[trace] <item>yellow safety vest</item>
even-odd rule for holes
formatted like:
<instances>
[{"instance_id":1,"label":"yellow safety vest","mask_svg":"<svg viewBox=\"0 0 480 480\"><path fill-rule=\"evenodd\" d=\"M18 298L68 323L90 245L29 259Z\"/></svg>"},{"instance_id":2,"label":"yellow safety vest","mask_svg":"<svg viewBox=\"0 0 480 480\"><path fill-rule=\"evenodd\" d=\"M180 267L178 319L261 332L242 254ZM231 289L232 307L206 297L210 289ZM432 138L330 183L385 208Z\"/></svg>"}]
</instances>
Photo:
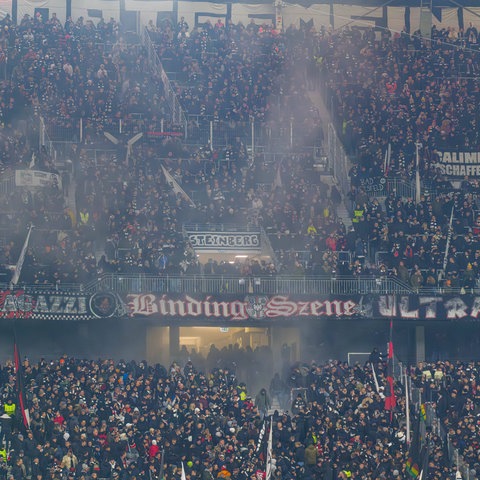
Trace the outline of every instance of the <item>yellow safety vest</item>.
<instances>
[{"instance_id":1,"label":"yellow safety vest","mask_svg":"<svg viewBox=\"0 0 480 480\"><path fill-rule=\"evenodd\" d=\"M360 221L360 217L362 217L364 213L364 211L362 210L354 210L354 218L353 216L352 222L357 223Z\"/></svg>"},{"instance_id":2,"label":"yellow safety vest","mask_svg":"<svg viewBox=\"0 0 480 480\"><path fill-rule=\"evenodd\" d=\"M82 224L88 224L89 220L89 214L87 211L86 213L80 212L80 219Z\"/></svg>"},{"instance_id":3,"label":"yellow safety vest","mask_svg":"<svg viewBox=\"0 0 480 480\"><path fill-rule=\"evenodd\" d=\"M15 403L9 404L8 403L4 405L4 409L5 413L11 416L15 415L16 407Z\"/></svg>"}]
</instances>

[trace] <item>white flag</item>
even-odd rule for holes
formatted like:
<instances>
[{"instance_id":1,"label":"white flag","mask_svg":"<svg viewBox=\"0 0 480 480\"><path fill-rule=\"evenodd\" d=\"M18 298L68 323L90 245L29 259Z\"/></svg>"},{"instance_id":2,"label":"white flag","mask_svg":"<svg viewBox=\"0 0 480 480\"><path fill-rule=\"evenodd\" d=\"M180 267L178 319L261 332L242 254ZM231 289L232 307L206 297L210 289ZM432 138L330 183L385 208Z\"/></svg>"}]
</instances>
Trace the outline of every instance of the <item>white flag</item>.
<instances>
[{"instance_id":1,"label":"white flag","mask_svg":"<svg viewBox=\"0 0 480 480\"><path fill-rule=\"evenodd\" d=\"M166 169L162 164L162 169L164 174L167 181L172 187L175 193L180 195L189 203L191 207L196 208L196 206L192 199L187 194L173 177Z\"/></svg>"},{"instance_id":2,"label":"white flag","mask_svg":"<svg viewBox=\"0 0 480 480\"><path fill-rule=\"evenodd\" d=\"M181 476L181 480L186 480L186 475L183 462L181 462L182 468Z\"/></svg>"},{"instance_id":3,"label":"white flag","mask_svg":"<svg viewBox=\"0 0 480 480\"><path fill-rule=\"evenodd\" d=\"M283 186L282 178L281 173L281 165L280 163L277 167L275 176L273 184L273 189L276 189L277 187L282 188Z\"/></svg>"},{"instance_id":4,"label":"white flag","mask_svg":"<svg viewBox=\"0 0 480 480\"><path fill-rule=\"evenodd\" d=\"M26 253L28 246L29 240L33 226L34 225L31 225L24 243L23 247L16 265L15 268L11 283L15 285L18 283L23 265Z\"/></svg>"},{"instance_id":5,"label":"white flag","mask_svg":"<svg viewBox=\"0 0 480 480\"><path fill-rule=\"evenodd\" d=\"M371 363L372 372L374 380L376 391L378 393L380 392L379 385L375 370L374 365L375 364Z\"/></svg>"},{"instance_id":6,"label":"white flag","mask_svg":"<svg viewBox=\"0 0 480 480\"><path fill-rule=\"evenodd\" d=\"M270 480L272 475L272 463L273 443L272 439L273 429L273 416L271 416L271 421L269 435L267 446L267 453L266 474L266 480Z\"/></svg>"},{"instance_id":7,"label":"white flag","mask_svg":"<svg viewBox=\"0 0 480 480\"><path fill-rule=\"evenodd\" d=\"M29 169L32 169L35 165L36 157L35 152L33 152L31 158L31 160L29 164Z\"/></svg>"}]
</instances>

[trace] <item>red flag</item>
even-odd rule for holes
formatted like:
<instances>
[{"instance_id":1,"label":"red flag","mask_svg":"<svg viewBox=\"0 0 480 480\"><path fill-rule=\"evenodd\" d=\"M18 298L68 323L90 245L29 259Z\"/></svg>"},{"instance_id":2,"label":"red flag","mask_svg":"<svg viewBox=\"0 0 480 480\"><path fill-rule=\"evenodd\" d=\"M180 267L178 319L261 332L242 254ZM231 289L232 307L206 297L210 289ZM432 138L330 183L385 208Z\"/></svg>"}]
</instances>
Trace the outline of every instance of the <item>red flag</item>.
<instances>
[{"instance_id":1,"label":"red flag","mask_svg":"<svg viewBox=\"0 0 480 480\"><path fill-rule=\"evenodd\" d=\"M394 389L393 364L393 356L394 354L392 336L392 329L393 323L391 320L390 325L390 333L388 345L387 373L386 379L387 383L385 390L385 410L389 410L391 413L390 415L392 419L393 410L396 406L396 399Z\"/></svg>"},{"instance_id":2,"label":"red flag","mask_svg":"<svg viewBox=\"0 0 480 480\"><path fill-rule=\"evenodd\" d=\"M29 428L30 421L29 416L28 410L26 407L24 392L24 384L22 364L20 359L20 355L17 343L15 337L14 342L14 360L16 376L16 385L18 401L19 408L22 415L23 423L26 428Z\"/></svg>"}]
</instances>

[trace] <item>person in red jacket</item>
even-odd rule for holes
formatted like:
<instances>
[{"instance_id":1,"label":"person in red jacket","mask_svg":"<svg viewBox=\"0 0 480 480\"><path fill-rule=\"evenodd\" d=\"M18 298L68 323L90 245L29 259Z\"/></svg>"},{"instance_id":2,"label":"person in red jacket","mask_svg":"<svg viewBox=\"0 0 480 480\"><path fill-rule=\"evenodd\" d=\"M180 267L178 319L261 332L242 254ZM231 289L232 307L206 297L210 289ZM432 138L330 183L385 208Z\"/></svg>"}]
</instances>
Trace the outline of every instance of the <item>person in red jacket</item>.
<instances>
[{"instance_id":1,"label":"person in red jacket","mask_svg":"<svg viewBox=\"0 0 480 480\"><path fill-rule=\"evenodd\" d=\"M149 458L154 458L159 451L160 450L158 445L157 444L156 440L152 440L152 444L150 445L148 455L149 453Z\"/></svg>"}]
</instances>

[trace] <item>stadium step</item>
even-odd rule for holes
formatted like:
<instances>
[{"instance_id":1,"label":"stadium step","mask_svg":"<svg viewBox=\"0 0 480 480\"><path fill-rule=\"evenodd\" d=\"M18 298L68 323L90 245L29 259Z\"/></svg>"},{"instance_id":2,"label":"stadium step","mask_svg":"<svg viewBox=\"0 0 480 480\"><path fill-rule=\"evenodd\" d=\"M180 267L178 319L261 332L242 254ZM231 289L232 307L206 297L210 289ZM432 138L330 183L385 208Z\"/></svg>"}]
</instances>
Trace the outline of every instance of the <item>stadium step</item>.
<instances>
[{"instance_id":1,"label":"stadium step","mask_svg":"<svg viewBox=\"0 0 480 480\"><path fill-rule=\"evenodd\" d=\"M342 202L337 208L336 211L337 216L342 219L343 222L347 230L347 232L352 225L351 215L348 210L343 201Z\"/></svg>"},{"instance_id":2,"label":"stadium step","mask_svg":"<svg viewBox=\"0 0 480 480\"><path fill-rule=\"evenodd\" d=\"M319 114L323 121L324 125L326 125L331 121L330 116L323 99L321 91L318 89L308 92L309 97L318 110ZM346 198L343 198L341 204L337 208L337 216L341 218L348 232L352 224L351 219L351 215L345 203ZM330 186L337 183L331 174L322 176L322 180Z\"/></svg>"},{"instance_id":3,"label":"stadium step","mask_svg":"<svg viewBox=\"0 0 480 480\"><path fill-rule=\"evenodd\" d=\"M275 413L276 410L281 416L284 412L284 411L282 408L276 395L271 399L271 407L268 411L268 415L271 415Z\"/></svg>"},{"instance_id":4,"label":"stadium step","mask_svg":"<svg viewBox=\"0 0 480 480\"><path fill-rule=\"evenodd\" d=\"M347 230L352 226L351 215L345 203L345 199L343 197L342 202L337 206L336 210L336 214L343 222ZM335 179L332 175L322 175L322 182L326 184L331 188L334 184L338 187L338 185Z\"/></svg>"}]
</instances>

